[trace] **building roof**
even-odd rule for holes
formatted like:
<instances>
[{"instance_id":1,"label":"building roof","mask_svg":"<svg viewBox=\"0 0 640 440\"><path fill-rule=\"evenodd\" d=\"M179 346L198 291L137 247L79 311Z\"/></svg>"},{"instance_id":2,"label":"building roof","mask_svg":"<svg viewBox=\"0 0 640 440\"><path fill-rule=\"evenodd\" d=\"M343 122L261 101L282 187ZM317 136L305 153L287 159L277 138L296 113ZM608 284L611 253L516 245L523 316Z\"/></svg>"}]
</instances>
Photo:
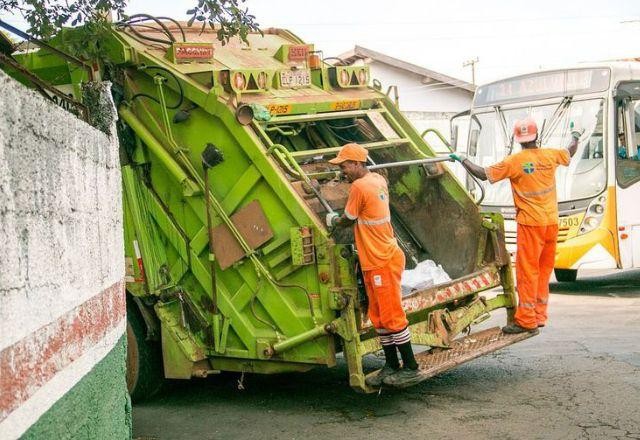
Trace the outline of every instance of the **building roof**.
<instances>
[{"instance_id":1,"label":"building roof","mask_svg":"<svg viewBox=\"0 0 640 440\"><path fill-rule=\"evenodd\" d=\"M401 69L441 82L452 85L471 92L475 92L476 86L465 81L416 65L384 54L379 52L356 45L353 49L339 56L346 64L350 64L359 59L365 60L370 59Z\"/></svg>"}]
</instances>

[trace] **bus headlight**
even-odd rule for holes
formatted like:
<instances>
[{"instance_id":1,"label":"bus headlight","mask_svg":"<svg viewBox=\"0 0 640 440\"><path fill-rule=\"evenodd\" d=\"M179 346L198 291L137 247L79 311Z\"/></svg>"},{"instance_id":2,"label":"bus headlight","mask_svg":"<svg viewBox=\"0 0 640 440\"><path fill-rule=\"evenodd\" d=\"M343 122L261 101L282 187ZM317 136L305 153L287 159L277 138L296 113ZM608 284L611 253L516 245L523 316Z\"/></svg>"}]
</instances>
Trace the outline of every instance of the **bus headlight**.
<instances>
[{"instance_id":1,"label":"bus headlight","mask_svg":"<svg viewBox=\"0 0 640 440\"><path fill-rule=\"evenodd\" d=\"M602 195L591 202L588 207L584 218L580 226L579 230L578 235L583 234L590 232L599 227L601 223L604 216L606 201L606 196Z\"/></svg>"}]
</instances>

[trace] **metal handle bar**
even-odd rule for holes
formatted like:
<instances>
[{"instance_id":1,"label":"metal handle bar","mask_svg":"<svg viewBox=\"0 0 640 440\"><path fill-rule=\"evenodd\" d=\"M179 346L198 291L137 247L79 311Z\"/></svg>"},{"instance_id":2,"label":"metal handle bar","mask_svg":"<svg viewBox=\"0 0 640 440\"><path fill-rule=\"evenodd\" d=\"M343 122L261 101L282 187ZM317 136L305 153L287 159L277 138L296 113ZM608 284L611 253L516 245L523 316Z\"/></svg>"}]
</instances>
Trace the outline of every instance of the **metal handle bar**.
<instances>
[{"instance_id":1,"label":"metal handle bar","mask_svg":"<svg viewBox=\"0 0 640 440\"><path fill-rule=\"evenodd\" d=\"M441 157L437 157L422 159L404 161L373 165L366 167L370 170L382 169L414 165L436 163L450 161L455 161L448 156L443 156Z\"/></svg>"}]
</instances>

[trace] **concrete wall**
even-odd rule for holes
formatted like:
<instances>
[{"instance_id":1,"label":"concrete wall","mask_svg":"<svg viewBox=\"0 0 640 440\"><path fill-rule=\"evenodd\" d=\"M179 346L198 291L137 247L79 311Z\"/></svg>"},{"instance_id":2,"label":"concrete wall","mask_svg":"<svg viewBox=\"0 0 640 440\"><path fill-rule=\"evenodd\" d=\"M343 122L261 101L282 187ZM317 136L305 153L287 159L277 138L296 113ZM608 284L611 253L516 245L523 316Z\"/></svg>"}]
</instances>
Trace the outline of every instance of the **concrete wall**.
<instances>
[{"instance_id":1,"label":"concrete wall","mask_svg":"<svg viewBox=\"0 0 640 440\"><path fill-rule=\"evenodd\" d=\"M0 438L130 438L130 407L125 382L126 322L120 176L117 140L90 126L0 72L0 247ZM109 99L107 112L113 115L113 105Z\"/></svg>"}]
</instances>

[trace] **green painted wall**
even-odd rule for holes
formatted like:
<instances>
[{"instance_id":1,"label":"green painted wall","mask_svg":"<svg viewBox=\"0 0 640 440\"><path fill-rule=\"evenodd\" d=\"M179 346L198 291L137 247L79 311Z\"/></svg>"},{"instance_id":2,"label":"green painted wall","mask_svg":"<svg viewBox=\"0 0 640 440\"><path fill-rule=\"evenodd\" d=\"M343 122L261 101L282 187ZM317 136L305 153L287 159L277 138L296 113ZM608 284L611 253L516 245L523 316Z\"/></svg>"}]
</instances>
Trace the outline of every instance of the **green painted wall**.
<instances>
[{"instance_id":1,"label":"green painted wall","mask_svg":"<svg viewBox=\"0 0 640 440\"><path fill-rule=\"evenodd\" d=\"M112 350L91 371L54 405L24 434L23 439L112 439L131 439L131 405L125 382L126 336L123 336Z\"/></svg>"}]
</instances>

